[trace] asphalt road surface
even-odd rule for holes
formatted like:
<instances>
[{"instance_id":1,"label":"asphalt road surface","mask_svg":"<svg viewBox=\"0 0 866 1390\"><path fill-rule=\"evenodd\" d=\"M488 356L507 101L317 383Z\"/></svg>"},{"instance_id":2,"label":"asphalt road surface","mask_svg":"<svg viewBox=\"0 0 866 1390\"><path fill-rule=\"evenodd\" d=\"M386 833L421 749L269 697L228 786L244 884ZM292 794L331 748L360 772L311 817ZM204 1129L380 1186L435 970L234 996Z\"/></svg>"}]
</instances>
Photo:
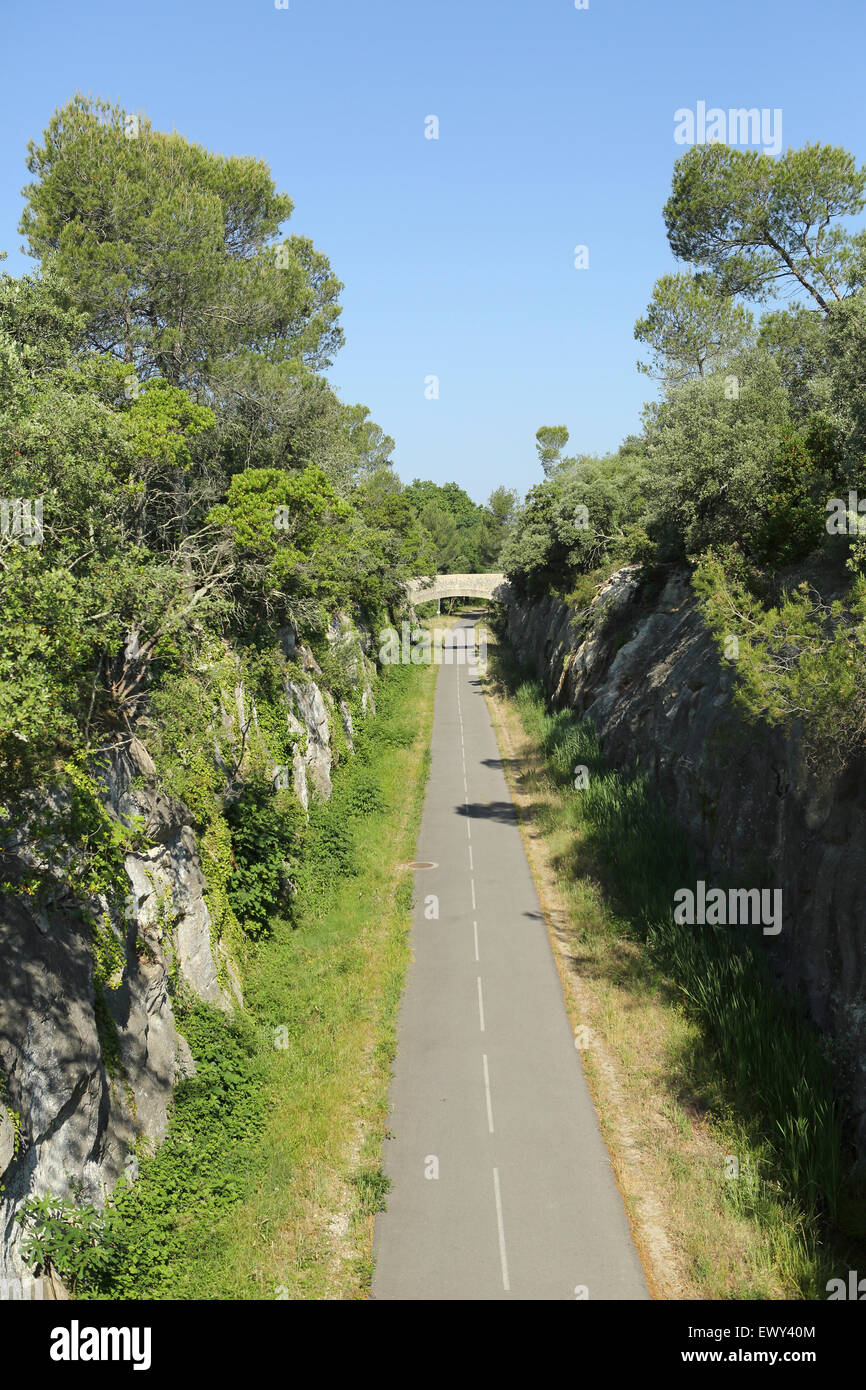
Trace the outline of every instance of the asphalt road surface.
<instances>
[{"instance_id":1,"label":"asphalt road surface","mask_svg":"<svg viewBox=\"0 0 866 1390\"><path fill-rule=\"evenodd\" d=\"M401 1004L384 1165L391 1182L387 1210L376 1217L373 1297L384 1300L647 1299L649 1295L576 1048L551 948L478 674L471 665L455 663L440 668L435 701L431 771L415 858L434 867L417 869L412 962Z\"/></svg>"}]
</instances>

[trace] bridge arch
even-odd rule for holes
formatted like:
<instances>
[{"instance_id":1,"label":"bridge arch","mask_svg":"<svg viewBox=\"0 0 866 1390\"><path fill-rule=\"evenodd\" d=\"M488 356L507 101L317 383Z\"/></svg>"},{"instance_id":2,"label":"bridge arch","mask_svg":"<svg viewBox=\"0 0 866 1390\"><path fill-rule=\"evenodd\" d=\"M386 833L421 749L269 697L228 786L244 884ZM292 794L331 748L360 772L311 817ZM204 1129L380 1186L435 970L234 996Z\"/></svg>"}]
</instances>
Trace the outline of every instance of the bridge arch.
<instances>
[{"instance_id":1,"label":"bridge arch","mask_svg":"<svg viewBox=\"0 0 866 1390\"><path fill-rule=\"evenodd\" d=\"M441 574L427 578L412 579L406 584L407 596L412 604L447 598L468 597L507 603L512 601L511 587L503 573L482 573L478 574Z\"/></svg>"}]
</instances>

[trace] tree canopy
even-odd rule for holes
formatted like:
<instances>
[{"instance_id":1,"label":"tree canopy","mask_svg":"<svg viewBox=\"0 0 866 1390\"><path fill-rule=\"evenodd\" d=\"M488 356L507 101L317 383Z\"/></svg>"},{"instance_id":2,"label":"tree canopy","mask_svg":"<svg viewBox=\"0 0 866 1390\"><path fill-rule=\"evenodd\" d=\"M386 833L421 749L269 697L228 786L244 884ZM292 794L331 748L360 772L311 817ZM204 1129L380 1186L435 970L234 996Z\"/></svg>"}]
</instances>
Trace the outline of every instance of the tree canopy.
<instances>
[{"instance_id":1,"label":"tree canopy","mask_svg":"<svg viewBox=\"0 0 866 1390\"><path fill-rule=\"evenodd\" d=\"M676 161L664 218L671 250L684 267L657 279L647 311L635 323L635 337L650 350L638 368L658 380L662 394L644 408L642 430L604 460L566 452L570 434L565 426L542 426L535 445L546 480L531 489L504 551L504 565L520 591L571 593L580 576L599 574L625 559L681 564L713 551L734 555L764 575L806 560L857 569L866 565L866 545L855 534L836 538L826 531L828 501L866 486L864 253L866 232L850 223L866 207L866 173L843 148L815 144L773 156L714 143L692 147ZM767 306L756 321L749 302Z\"/></svg>"},{"instance_id":2,"label":"tree canopy","mask_svg":"<svg viewBox=\"0 0 866 1390\"><path fill-rule=\"evenodd\" d=\"M814 143L775 158L760 152L715 143L691 147L675 164L672 191L663 212L672 252L680 259L707 270L724 296L740 295L759 300L784 288L801 290L823 310L863 285L866 232L849 232L837 219L859 215L866 202L866 169L858 168L852 154L840 148Z\"/></svg>"},{"instance_id":3,"label":"tree canopy","mask_svg":"<svg viewBox=\"0 0 866 1390\"><path fill-rule=\"evenodd\" d=\"M31 276L0 276L0 432L4 497L41 509L40 545L6 527L0 539L0 596L5 614L0 663L0 765L7 797L57 766L57 760L84 754L131 730L158 697L162 681L197 680L204 649L273 646L285 624L317 641L336 607L372 621L404 603L404 580L430 564L430 545L392 467L393 443L363 405L342 403L321 373L342 341L338 283L325 258L306 238L280 237L293 208L260 159L216 155L105 102L77 96L53 116L40 142L30 144L23 231L40 266Z\"/></svg>"}]
</instances>

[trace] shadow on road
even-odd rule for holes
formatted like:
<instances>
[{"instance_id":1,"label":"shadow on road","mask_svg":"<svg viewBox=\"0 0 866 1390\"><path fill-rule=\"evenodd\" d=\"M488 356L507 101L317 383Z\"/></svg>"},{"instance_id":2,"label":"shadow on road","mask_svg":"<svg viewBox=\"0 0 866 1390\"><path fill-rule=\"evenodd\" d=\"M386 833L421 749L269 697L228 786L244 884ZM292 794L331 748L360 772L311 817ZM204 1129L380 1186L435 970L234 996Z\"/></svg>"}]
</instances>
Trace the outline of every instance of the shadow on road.
<instances>
[{"instance_id":1,"label":"shadow on road","mask_svg":"<svg viewBox=\"0 0 866 1390\"><path fill-rule=\"evenodd\" d=\"M458 814L475 819L486 819L509 824L517 824L517 818L513 803L506 801L493 801L495 802L462 804L454 808Z\"/></svg>"}]
</instances>

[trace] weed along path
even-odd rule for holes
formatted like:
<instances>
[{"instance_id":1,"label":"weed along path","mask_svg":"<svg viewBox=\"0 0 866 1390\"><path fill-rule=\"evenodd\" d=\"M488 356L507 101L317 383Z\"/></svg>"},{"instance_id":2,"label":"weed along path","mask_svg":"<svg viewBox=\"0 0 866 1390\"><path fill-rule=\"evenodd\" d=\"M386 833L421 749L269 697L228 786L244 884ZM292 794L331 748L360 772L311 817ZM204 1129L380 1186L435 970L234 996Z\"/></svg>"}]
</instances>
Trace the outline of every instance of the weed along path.
<instances>
[{"instance_id":1,"label":"weed along path","mask_svg":"<svg viewBox=\"0 0 866 1390\"><path fill-rule=\"evenodd\" d=\"M457 662L441 665L436 692L431 769L417 848L416 895L412 943L414 955L400 1009L384 1166L391 1183L386 1210L376 1218L373 1296L379 1299L647 1299L649 1295L569 1025L560 982L477 670Z\"/></svg>"}]
</instances>

